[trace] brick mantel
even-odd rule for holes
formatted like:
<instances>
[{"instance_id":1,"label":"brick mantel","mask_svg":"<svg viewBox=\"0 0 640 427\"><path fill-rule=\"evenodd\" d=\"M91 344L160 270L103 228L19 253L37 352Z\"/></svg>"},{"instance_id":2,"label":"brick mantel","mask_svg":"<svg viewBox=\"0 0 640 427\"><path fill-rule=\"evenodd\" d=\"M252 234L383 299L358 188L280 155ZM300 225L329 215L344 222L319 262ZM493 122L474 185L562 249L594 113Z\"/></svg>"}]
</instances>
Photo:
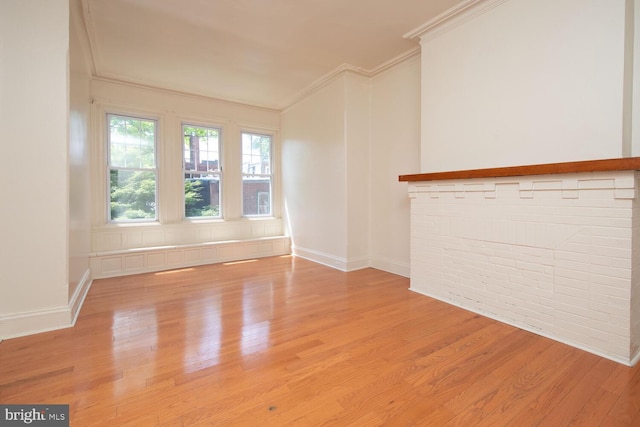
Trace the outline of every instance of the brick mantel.
<instances>
[{"instance_id":1,"label":"brick mantel","mask_svg":"<svg viewBox=\"0 0 640 427\"><path fill-rule=\"evenodd\" d=\"M487 169L401 176L399 180L408 182L411 201L411 290L418 292L629 365L635 364L640 356L640 209L638 196L640 157L507 168Z\"/></svg>"}]
</instances>

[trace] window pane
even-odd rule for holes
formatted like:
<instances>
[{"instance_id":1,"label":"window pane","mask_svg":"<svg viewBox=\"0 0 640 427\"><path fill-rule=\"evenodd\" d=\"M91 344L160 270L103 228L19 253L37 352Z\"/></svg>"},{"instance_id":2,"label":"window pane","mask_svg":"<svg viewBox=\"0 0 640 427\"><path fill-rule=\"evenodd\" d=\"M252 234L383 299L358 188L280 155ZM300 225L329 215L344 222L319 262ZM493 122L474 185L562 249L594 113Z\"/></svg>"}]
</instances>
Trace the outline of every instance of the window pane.
<instances>
[{"instance_id":1,"label":"window pane","mask_svg":"<svg viewBox=\"0 0 640 427\"><path fill-rule=\"evenodd\" d=\"M185 217L220 217L220 180L219 176L211 174L185 174L184 188L185 194Z\"/></svg>"},{"instance_id":2,"label":"window pane","mask_svg":"<svg viewBox=\"0 0 640 427\"><path fill-rule=\"evenodd\" d=\"M220 196L221 185L220 144L221 133L220 129L189 125L183 125L183 153L184 183L185 217L189 218L206 217L221 217Z\"/></svg>"},{"instance_id":3,"label":"window pane","mask_svg":"<svg viewBox=\"0 0 640 427\"><path fill-rule=\"evenodd\" d=\"M110 207L112 220L154 219L156 215L156 172L150 171L110 170Z\"/></svg>"},{"instance_id":4,"label":"window pane","mask_svg":"<svg viewBox=\"0 0 640 427\"><path fill-rule=\"evenodd\" d=\"M219 152L220 133L220 129L199 127L183 125L184 151L184 169L193 171L214 172L220 171L220 150Z\"/></svg>"},{"instance_id":5,"label":"window pane","mask_svg":"<svg viewBox=\"0 0 640 427\"><path fill-rule=\"evenodd\" d=\"M110 165L115 167L132 168L155 168L155 121L119 116L109 115L109 135L110 157Z\"/></svg>"},{"instance_id":6,"label":"window pane","mask_svg":"<svg viewBox=\"0 0 640 427\"><path fill-rule=\"evenodd\" d=\"M271 180L269 177L253 176L243 176L243 216L262 215L271 215Z\"/></svg>"},{"instance_id":7,"label":"window pane","mask_svg":"<svg viewBox=\"0 0 640 427\"><path fill-rule=\"evenodd\" d=\"M243 160L242 172L245 174L271 174L271 162L270 158L271 144L271 137L267 135L263 135L247 133L242 133L242 150Z\"/></svg>"},{"instance_id":8,"label":"window pane","mask_svg":"<svg viewBox=\"0 0 640 427\"><path fill-rule=\"evenodd\" d=\"M242 132L242 168L243 180L242 187L243 209L243 216L272 215L271 200L272 196L271 191L271 146L272 138L270 135L266 135Z\"/></svg>"}]
</instances>

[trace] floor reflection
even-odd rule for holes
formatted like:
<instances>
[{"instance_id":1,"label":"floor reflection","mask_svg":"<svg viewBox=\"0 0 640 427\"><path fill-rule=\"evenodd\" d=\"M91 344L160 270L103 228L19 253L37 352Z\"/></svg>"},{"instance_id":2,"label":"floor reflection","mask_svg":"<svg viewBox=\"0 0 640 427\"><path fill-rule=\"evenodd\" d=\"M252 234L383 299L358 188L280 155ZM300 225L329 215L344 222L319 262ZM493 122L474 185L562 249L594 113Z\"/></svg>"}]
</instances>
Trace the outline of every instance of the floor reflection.
<instances>
[{"instance_id":1,"label":"floor reflection","mask_svg":"<svg viewBox=\"0 0 640 427\"><path fill-rule=\"evenodd\" d=\"M220 300L216 297L210 297L191 307L187 307L188 312L185 317L185 342L183 358L184 373L190 373L216 365L220 363L223 327L221 318L222 312L222 305Z\"/></svg>"},{"instance_id":2,"label":"floor reflection","mask_svg":"<svg viewBox=\"0 0 640 427\"><path fill-rule=\"evenodd\" d=\"M243 316L243 323L241 335L241 354L245 356L254 353L265 350L269 347L271 327L271 320L273 317L273 284L271 280L257 280L253 282L245 283L243 287L242 312Z\"/></svg>"},{"instance_id":3,"label":"floor reflection","mask_svg":"<svg viewBox=\"0 0 640 427\"><path fill-rule=\"evenodd\" d=\"M122 372L122 377L113 383L113 394L116 396L125 394L135 388L144 388L146 384L146 379L155 372L156 349L158 342L158 326L157 315L155 307L137 308L131 309L115 310L112 319L112 355L114 370Z\"/></svg>"},{"instance_id":4,"label":"floor reflection","mask_svg":"<svg viewBox=\"0 0 640 427\"><path fill-rule=\"evenodd\" d=\"M243 356L246 356L258 352L266 350L269 346L270 338L270 321L263 321L263 322L242 326L241 343L241 352Z\"/></svg>"}]
</instances>

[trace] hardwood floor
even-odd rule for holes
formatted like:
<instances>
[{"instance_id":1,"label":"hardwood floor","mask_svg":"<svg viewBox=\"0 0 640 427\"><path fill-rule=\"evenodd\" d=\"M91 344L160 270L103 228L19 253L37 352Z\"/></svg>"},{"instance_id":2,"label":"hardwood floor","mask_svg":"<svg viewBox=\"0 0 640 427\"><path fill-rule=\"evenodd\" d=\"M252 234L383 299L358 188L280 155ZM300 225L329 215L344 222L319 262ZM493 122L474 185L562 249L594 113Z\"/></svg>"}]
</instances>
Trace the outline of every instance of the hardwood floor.
<instances>
[{"instance_id":1,"label":"hardwood floor","mask_svg":"<svg viewBox=\"0 0 640 427\"><path fill-rule=\"evenodd\" d=\"M74 328L0 342L0 404L70 404L71 426L450 426L569 426L640 426L640 367L630 368L408 291L409 279L372 269L343 273L299 258L279 257L95 281Z\"/></svg>"}]
</instances>

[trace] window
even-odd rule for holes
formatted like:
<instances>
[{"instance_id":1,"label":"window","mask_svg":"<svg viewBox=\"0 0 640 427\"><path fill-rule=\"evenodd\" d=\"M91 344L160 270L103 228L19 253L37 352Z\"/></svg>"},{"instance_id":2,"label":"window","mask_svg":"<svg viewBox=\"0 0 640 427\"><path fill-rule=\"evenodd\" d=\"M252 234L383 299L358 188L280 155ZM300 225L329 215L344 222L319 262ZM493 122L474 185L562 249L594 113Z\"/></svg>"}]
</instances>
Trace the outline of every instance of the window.
<instances>
[{"instance_id":1,"label":"window","mask_svg":"<svg viewBox=\"0 0 640 427\"><path fill-rule=\"evenodd\" d=\"M267 135L243 132L241 137L242 141L242 184L243 216L248 216L271 215L271 207L272 193L271 189L272 183L271 161L272 137Z\"/></svg>"},{"instance_id":2,"label":"window","mask_svg":"<svg viewBox=\"0 0 640 427\"><path fill-rule=\"evenodd\" d=\"M107 118L109 130L108 135L108 165L110 178L109 183L110 211L109 216L110 221L147 221L156 219L157 194L156 145L156 131L157 125L155 120L137 118L108 114Z\"/></svg>"},{"instance_id":3,"label":"window","mask_svg":"<svg viewBox=\"0 0 640 427\"><path fill-rule=\"evenodd\" d=\"M213 217L221 217L220 197L221 183L220 142L221 130L217 128L212 128L183 124L183 160L184 182L185 217L190 218Z\"/></svg>"}]
</instances>

